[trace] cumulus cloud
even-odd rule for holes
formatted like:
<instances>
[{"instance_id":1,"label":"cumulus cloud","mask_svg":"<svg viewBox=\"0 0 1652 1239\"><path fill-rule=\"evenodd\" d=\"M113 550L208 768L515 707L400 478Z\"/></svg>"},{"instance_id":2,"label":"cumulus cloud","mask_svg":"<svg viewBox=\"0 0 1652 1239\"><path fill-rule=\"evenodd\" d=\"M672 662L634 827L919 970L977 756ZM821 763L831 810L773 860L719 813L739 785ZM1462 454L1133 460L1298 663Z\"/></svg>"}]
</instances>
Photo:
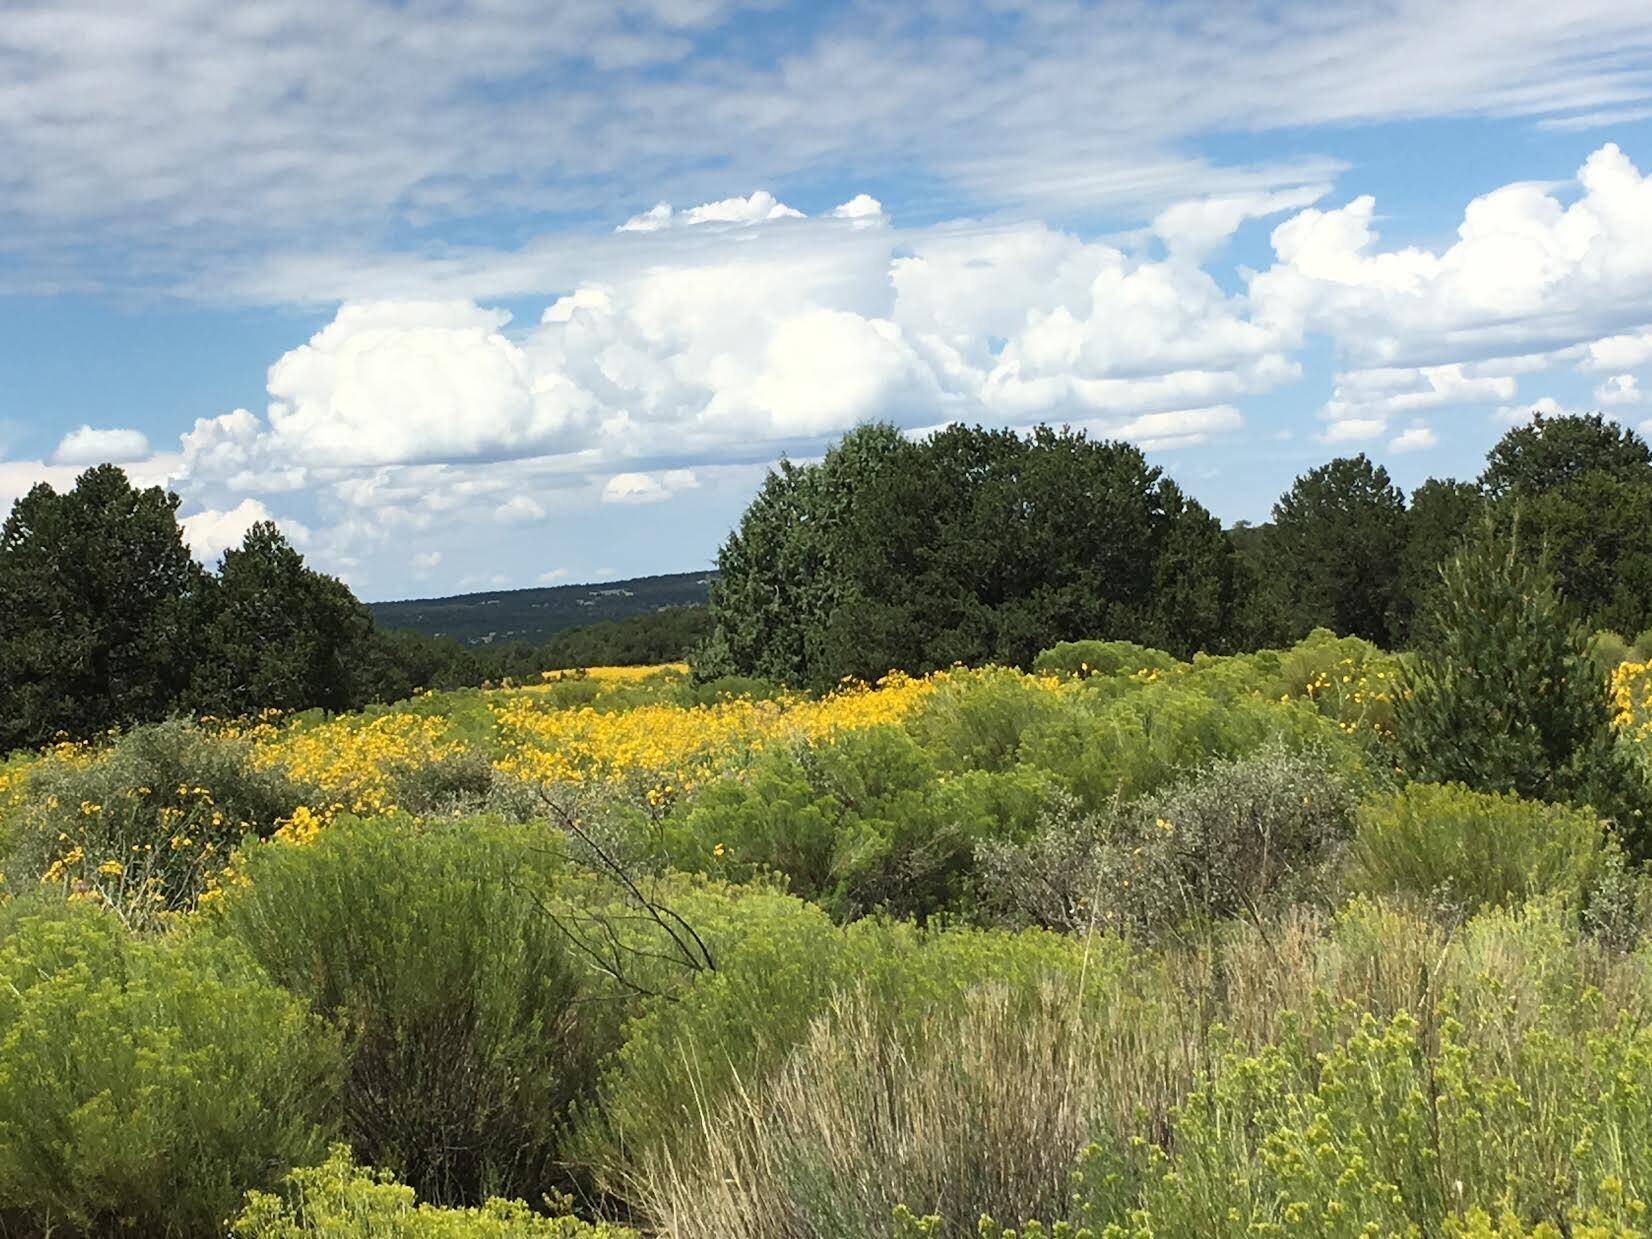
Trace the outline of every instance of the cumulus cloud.
<instances>
[{"instance_id":1,"label":"cumulus cloud","mask_svg":"<svg viewBox=\"0 0 1652 1239\"><path fill-rule=\"evenodd\" d=\"M1637 403L1643 399L1644 394L1639 388L1637 375L1631 374L1620 374L1611 377L1594 390L1595 399L1604 405L1610 406Z\"/></svg>"},{"instance_id":2,"label":"cumulus cloud","mask_svg":"<svg viewBox=\"0 0 1652 1239\"><path fill-rule=\"evenodd\" d=\"M1617 146L1608 143L1590 156L1578 172L1579 197L1566 206L1550 186L1512 183L1468 203L1454 243L1439 252L1416 246L1380 250L1375 229L1376 202L1367 194L1340 208L1303 210L1273 230L1276 265L1252 280L1249 289L1259 319L1291 332L1310 326L1334 335L1343 354L1363 366L1417 366L1538 352L1595 339L1644 321L1652 274L1652 184Z\"/></svg>"},{"instance_id":3,"label":"cumulus cloud","mask_svg":"<svg viewBox=\"0 0 1652 1239\"><path fill-rule=\"evenodd\" d=\"M522 523L540 520L546 515L544 507L532 497L525 495L516 495L495 509L495 519L503 523Z\"/></svg>"},{"instance_id":4,"label":"cumulus cloud","mask_svg":"<svg viewBox=\"0 0 1652 1239\"><path fill-rule=\"evenodd\" d=\"M1652 185L1616 147L1604 146L1585 162L1574 186L1512 184L1470 201L1450 245L1384 246L1374 198L1325 206L1320 184L1217 194L1157 214L1151 231L1097 240L1039 223L964 222L897 228L867 194L811 220L760 191L682 212L649 212L662 235L601 236L537 317L522 320L468 298L387 298L346 304L311 340L274 362L264 416L241 410L201 421L184 437L184 492L207 509L228 510L243 496L305 486L337 502L324 540L330 554L366 555L455 521L536 520L596 493L605 503L655 503L682 492L714 463L806 456L862 420L887 417L907 431L955 420L1017 425L1062 420L1163 452L1243 433L1242 402L1298 382L1310 338L1329 338L1337 365L1316 437L1324 444L1386 443L1395 453L1435 447L1438 416L1521 418L1556 401L1521 402L1522 383L1563 368L1587 372L1601 402L1631 405L1652 352ZM1281 212L1271 266L1218 278L1209 256L1245 220ZM778 217L785 227L745 226Z\"/></svg>"},{"instance_id":5,"label":"cumulus cloud","mask_svg":"<svg viewBox=\"0 0 1652 1239\"><path fill-rule=\"evenodd\" d=\"M805 214L779 201L767 190L758 190L745 197L734 197L707 203L678 212L668 202L660 202L647 211L630 217L615 229L620 233L644 233L657 232L676 226L689 227L708 224L750 225L784 219L803 219ZM881 207L875 200L863 194L833 213L849 212L848 218L862 218L868 215L881 215ZM867 211L864 204L870 204L871 210Z\"/></svg>"},{"instance_id":6,"label":"cumulus cloud","mask_svg":"<svg viewBox=\"0 0 1652 1239\"><path fill-rule=\"evenodd\" d=\"M602 503L644 504L663 501L684 490L696 488L700 483L692 470L670 470L662 473L630 472L617 474L609 478L602 491Z\"/></svg>"},{"instance_id":7,"label":"cumulus cloud","mask_svg":"<svg viewBox=\"0 0 1652 1239\"><path fill-rule=\"evenodd\" d=\"M1194 261L1200 261L1229 239L1244 221L1309 206L1331 190L1328 182L1271 192L1256 191L1214 196L1177 203L1161 211L1154 219L1152 229L1170 251Z\"/></svg>"},{"instance_id":8,"label":"cumulus cloud","mask_svg":"<svg viewBox=\"0 0 1652 1239\"><path fill-rule=\"evenodd\" d=\"M144 461L153 455L146 435L134 429L111 428L103 429L83 425L64 436L52 455L50 464L67 466L90 466L106 462L122 464Z\"/></svg>"},{"instance_id":9,"label":"cumulus cloud","mask_svg":"<svg viewBox=\"0 0 1652 1239\"><path fill-rule=\"evenodd\" d=\"M1434 431L1423 422L1415 422L1389 442L1389 451L1397 453L1406 453L1430 449L1437 446L1438 439Z\"/></svg>"},{"instance_id":10,"label":"cumulus cloud","mask_svg":"<svg viewBox=\"0 0 1652 1239\"><path fill-rule=\"evenodd\" d=\"M270 423L277 445L293 459L337 465L369 465L477 458L491 454L553 449L588 413L588 397L556 372L537 369L523 348L501 332L510 315L469 303L381 302L346 306L309 343L284 355L269 369Z\"/></svg>"},{"instance_id":11,"label":"cumulus cloud","mask_svg":"<svg viewBox=\"0 0 1652 1239\"><path fill-rule=\"evenodd\" d=\"M849 220L860 226L883 222L886 218L882 204L879 200L865 193L860 193L850 200L835 207L830 213L833 218Z\"/></svg>"},{"instance_id":12,"label":"cumulus cloud","mask_svg":"<svg viewBox=\"0 0 1652 1239\"><path fill-rule=\"evenodd\" d=\"M303 546L311 540L310 530L302 523L288 519L278 520L262 502L248 498L228 510L205 510L181 518L180 522L186 542L197 559L209 565L215 563L226 550L239 546L253 525L262 522L275 522L294 546Z\"/></svg>"}]
</instances>

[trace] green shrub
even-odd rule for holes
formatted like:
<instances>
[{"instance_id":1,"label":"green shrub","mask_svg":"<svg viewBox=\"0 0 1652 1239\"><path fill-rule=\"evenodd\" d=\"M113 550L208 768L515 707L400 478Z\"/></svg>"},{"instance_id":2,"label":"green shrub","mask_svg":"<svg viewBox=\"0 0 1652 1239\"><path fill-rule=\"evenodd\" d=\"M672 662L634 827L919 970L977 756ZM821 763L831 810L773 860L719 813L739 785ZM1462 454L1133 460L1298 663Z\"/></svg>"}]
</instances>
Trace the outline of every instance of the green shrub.
<instances>
[{"instance_id":1,"label":"green shrub","mask_svg":"<svg viewBox=\"0 0 1652 1239\"><path fill-rule=\"evenodd\" d=\"M1089 925L1146 934L1241 915L1256 916L1265 905L1285 899L1323 899L1329 887L1328 873L1350 831L1354 794L1350 782L1321 751L1292 749L1277 741L1244 757L1216 760L1159 793L1101 814L1086 815L1071 801L1046 816L1032 837L1021 843L988 842L981 849L985 905L1013 923L1031 923L1072 930Z\"/></svg>"},{"instance_id":2,"label":"green shrub","mask_svg":"<svg viewBox=\"0 0 1652 1239\"><path fill-rule=\"evenodd\" d=\"M416 1194L389 1175L357 1166L347 1146L339 1145L324 1164L290 1173L282 1193L250 1192L244 1210L229 1224L231 1239L453 1239L637 1239L634 1231L602 1224L593 1225L568 1216L554 1218L537 1215L522 1202L491 1199L476 1208L442 1208L416 1202Z\"/></svg>"},{"instance_id":3,"label":"green shrub","mask_svg":"<svg viewBox=\"0 0 1652 1239\"><path fill-rule=\"evenodd\" d=\"M1363 768L1363 751L1307 701L1280 702L1249 694L1225 700L1178 681L1150 683L1127 695L1104 700L1030 732L1022 741L1021 761L1052 773L1091 812L1100 812L1163 787L1212 760L1239 757L1277 741L1291 747L1322 747L1350 775Z\"/></svg>"},{"instance_id":4,"label":"green shrub","mask_svg":"<svg viewBox=\"0 0 1652 1239\"><path fill-rule=\"evenodd\" d=\"M43 760L31 772L22 797L8 815L5 856L0 868L17 879L42 878L66 891L99 896L132 924L148 924L159 914L190 908L217 880L232 850L248 834L268 836L282 819L315 797L281 771L256 767L248 742L215 734L187 720L133 728L94 753L89 760L57 757Z\"/></svg>"},{"instance_id":5,"label":"green shrub","mask_svg":"<svg viewBox=\"0 0 1652 1239\"><path fill-rule=\"evenodd\" d=\"M956 672L933 688L906 723L908 730L941 770L954 773L969 770L1005 771L1020 761L1024 737L1040 728L1078 717L1074 704L1013 669L989 667L978 671Z\"/></svg>"},{"instance_id":6,"label":"green shrub","mask_svg":"<svg viewBox=\"0 0 1652 1239\"><path fill-rule=\"evenodd\" d=\"M815 744L764 754L742 780L715 782L661 828L668 856L677 868L744 882L767 872L783 875L790 889L846 921L875 910L920 918L967 909L973 900L976 847L986 838L1016 839L1030 832L1052 783L1037 771L1018 767L1001 773L973 769L952 777L942 776L926 751L897 726L844 731Z\"/></svg>"},{"instance_id":7,"label":"green shrub","mask_svg":"<svg viewBox=\"0 0 1652 1239\"><path fill-rule=\"evenodd\" d=\"M1591 805L1617 821L1623 840L1635 847L1648 802L1648 788L1636 778L1615 742L1606 687L1588 649L1588 638L1563 603L1547 569L1521 559L1517 543L1489 527L1442 567L1442 587L1431 643L1420 651L1396 706L1395 728L1402 767L1417 781L1458 782L1485 792L1508 792L1533 799Z\"/></svg>"},{"instance_id":8,"label":"green shrub","mask_svg":"<svg viewBox=\"0 0 1652 1239\"><path fill-rule=\"evenodd\" d=\"M1604 1239L1643 1234L1649 1201L1644 1168L1652 1154L1652 990L1642 963L1605 956L1553 905L1481 914L1453 934L1395 907L1367 901L1299 964L1284 937L1249 966L1274 971L1302 966L1326 985L1297 1015L1278 1018L1265 1044L1234 1037L1245 1022L1218 1007L1202 1048L1211 1066L1162 1134L1143 1127L1135 1138L1099 1139L1082 1155L1069 1202L1045 1218L1091 1235L1196 1235L1232 1239L1260 1234L1329 1236L1490 1234L1488 1217L1507 1235L1587 1235ZM901 1222L907 1235L976 1233L943 1216ZM1229 987L1248 971L1230 956L1222 965ZM977 1233L992 1239L1014 1235L986 1222ZM1388 981L1369 971L1373 964L1391 971ZM1166 1003L1161 1019L1175 1018L1176 1004ZM1049 1235L1048 1229L1027 1227L1020 1235Z\"/></svg>"},{"instance_id":9,"label":"green shrub","mask_svg":"<svg viewBox=\"0 0 1652 1239\"><path fill-rule=\"evenodd\" d=\"M669 1001L654 1001L633 1024L606 1074L599 1102L582 1115L580 1153L599 1168L599 1183L647 1212L658 1223L675 1209L672 1184L686 1174L720 1176L712 1152L713 1128L781 1066L837 996L859 986L884 1023L911 1041L923 1038L941 1011L955 1011L969 991L982 984L1000 984L1017 993L1036 993L1048 983L1076 994L1082 983L1100 988L1115 982L1122 968L1122 946L1098 940L1088 948L1070 938L1044 933L1013 934L956 930L929 933L909 924L866 920L837 929L819 909L791 898L762 892L707 889L678 896L674 906L710 940L718 965Z\"/></svg>"},{"instance_id":10,"label":"green shrub","mask_svg":"<svg viewBox=\"0 0 1652 1239\"><path fill-rule=\"evenodd\" d=\"M1134 675L1146 671L1168 672L1184 665L1168 653L1126 641L1106 641L1091 640L1060 643L1040 653L1034 661L1032 669L1035 674L1056 674L1090 676Z\"/></svg>"},{"instance_id":11,"label":"green shrub","mask_svg":"<svg viewBox=\"0 0 1652 1239\"><path fill-rule=\"evenodd\" d=\"M154 941L131 936L106 910L58 903L37 909L20 904L0 914L0 1233L81 1236L213 1236L247 1189L272 1185L289 1166L315 1160L333 1136L342 1065L337 1036L294 998L271 984L235 945L200 935Z\"/></svg>"},{"instance_id":12,"label":"green shrub","mask_svg":"<svg viewBox=\"0 0 1652 1239\"><path fill-rule=\"evenodd\" d=\"M533 1195L561 1183L560 1146L567 1109L594 1083L597 1062L616 1037L613 996L599 992L543 904L557 865L554 837L455 824L422 828L405 821L345 822L335 823L309 844L259 847L246 860L247 883L230 889L216 905L225 931L246 945L274 978L347 1029L348 1070L343 1098L346 1137L361 1156L392 1171L429 1200L475 1204L489 1194Z\"/></svg>"},{"instance_id":13,"label":"green shrub","mask_svg":"<svg viewBox=\"0 0 1652 1239\"><path fill-rule=\"evenodd\" d=\"M1524 800L1514 795L1476 792L1457 784L1413 784L1397 793L1372 800L1358 810L1351 877L1354 888L1373 893L1394 893L1443 898L1470 912L1482 906L1516 904L1538 895L1555 895L1575 905L1579 903L1605 862L1607 835L1601 820L1590 811Z\"/></svg>"}]
</instances>

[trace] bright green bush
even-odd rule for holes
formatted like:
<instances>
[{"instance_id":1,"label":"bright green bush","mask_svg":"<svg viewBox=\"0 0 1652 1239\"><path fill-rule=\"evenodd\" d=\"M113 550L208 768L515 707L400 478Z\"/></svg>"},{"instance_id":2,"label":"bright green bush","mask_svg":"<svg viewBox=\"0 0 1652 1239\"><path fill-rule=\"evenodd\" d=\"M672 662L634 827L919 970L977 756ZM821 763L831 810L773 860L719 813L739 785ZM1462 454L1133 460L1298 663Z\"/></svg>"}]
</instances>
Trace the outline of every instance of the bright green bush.
<instances>
[{"instance_id":1,"label":"bright green bush","mask_svg":"<svg viewBox=\"0 0 1652 1239\"><path fill-rule=\"evenodd\" d=\"M598 1167L600 1184L661 1217L673 1177L707 1170L713 1121L778 1070L836 996L858 987L884 1023L908 1038L921 1038L940 1012L956 1010L969 991L982 984L1000 984L1018 993L1037 993L1047 983L1076 993L1081 981L1100 988L1118 977L1125 953L1117 942L1084 944L1053 934L962 931L927 932L905 923L864 920L839 929L815 906L764 891L704 889L676 895L674 905L710 942L718 964L669 1001L656 1001L633 1023L603 1082L599 1101L582 1116L580 1154Z\"/></svg>"},{"instance_id":2,"label":"bright green bush","mask_svg":"<svg viewBox=\"0 0 1652 1239\"><path fill-rule=\"evenodd\" d=\"M1024 738L1021 756L1025 763L1049 771L1092 813L1140 797L1215 759L1238 757L1276 741L1291 747L1317 746L1330 753L1341 769L1353 772L1363 768L1364 756L1358 746L1308 702L1299 700L1286 703L1251 695L1224 700L1176 681L1147 684L1125 696L1113 698L1033 731Z\"/></svg>"},{"instance_id":3,"label":"bright green bush","mask_svg":"<svg viewBox=\"0 0 1652 1239\"><path fill-rule=\"evenodd\" d=\"M972 770L948 778L939 771L927 752L899 727L878 727L844 732L813 745L765 754L742 779L715 783L696 796L689 809L662 824L667 856L679 868L744 882L768 871L783 876L789 888L845 921L875 910L921 918L969 908L974 898L976 848L986 838L1013 840L1030 833L1053 782L1034 769Z\"/></svg>"},{"instance_id":4,"label":"bright green bush","mask_svg":"<svg viewBox=\"0 0 1652 1239\"><path fill-rule=\"evenodd\" d=\"M244 1210L229 1224L231 1239L511 1239L637 1239L634 1231L602 1224L593 1225L571 1217L552 1218L536 1214L522 1202L492 1199L475 1208L441 1208L416 1201L416 1194L384 1172L375 1172L356 1165L347 1146L336 1146L325 1163L288 1174L282 1193L250 1192Z\"/></svg>"},{"instance_id":5,"label":"bright green bush","mask_svg":"<svg viewBox=\"0 0 1652 1239\"><path fill-rule=\"evenodd\" d=\"M621 1011L581 964L545 902L559 862L554 836L454 824L427 827L393 820L335 823L309 844L258 847L245 859L246 878L215 905L224 932L245 944L275 979L346 1029L348 1069L343 1097L345 1136L361 1157L392 1171L428 1200L475 1203L492 1194L533 1195L564 1183L559 1151L568 1108L594 1084L597 1062L613 1044Z\"/></svg>"},{"instance_id":6,"label":"bright green bush","mask_svg":"<svg viewBox=\"0 0 1652 1239\"><path fill-rule=\"evenodd\" d=\"M1608 836L1602 821L1591 811L1519 799L1516 795L1479 793L1455 784L1412 784L1399 792L1370 801L1358 810L1350 880L1356 889L1374 893L1397 893L1442 898L1470 911L1486 905L1517 904L1538 895L1555 895L1577 905L1588 890L1605 859Z\"/></svg>"},{"instance_id":7,"label":"bright green bush","mask_svg":"<svg viewBox=\"0 0 1652 1239\"><path fill-rule=\"evenodd\" d=\"M280 771L255 766L248 742L218 735L186 720L135 728L111 741L88 761L53 759L40 762L31 772L20 800L6 816L0 869L17 880L44 878L63 891L95 894L118 910L130 924L148 924L158 914L191 908L227 864L231 850L248 834L269 835L281 820L315 797Z\"/></svg>"},{"instance_id":8,"label":"bright green bush","mask_svg":"<svg viewBox=\"0 0 1652 1239\"><path fill-rule=\"evenodd\" d=\"M84 905L15 906L0 914L0 1233L72 1236L213 1236L247 1189L272 1185L288 1167L316 1159L333 1136L342 1067L338 1037L297 999L272 985L237 946L197 934L157 941L134 937L109 912Z\"/></svg>"},{"instance_id":9,"label":"bright green bush","mask_svg":"<svg viewBox=\"0 0 1652 1239\"><path fill-rule=\"evenodd\" d=\"M1133 675L1145 671L1168 672L1185 665L1166 652L1125 641L1108 641L1091 640L1060 643L1040 653L1033 663L1033 673L1093 676Z\"/></svg>"},{"instance_id":10,"label":"bright green bush","mask_svg":"<svg viewBox=\"0 0 1652 1239\"><path fill-rule=\"evenodd\" d=\"M907 721L906 727L940 770L954 773L971 770L1006 771L1022 760L1022 743L1028 734L1079 716L1073 702L1047 690L1037 682L1012 669L986 668L978 671L958 672L934 688Z\"/></svg>"}]
</instances>

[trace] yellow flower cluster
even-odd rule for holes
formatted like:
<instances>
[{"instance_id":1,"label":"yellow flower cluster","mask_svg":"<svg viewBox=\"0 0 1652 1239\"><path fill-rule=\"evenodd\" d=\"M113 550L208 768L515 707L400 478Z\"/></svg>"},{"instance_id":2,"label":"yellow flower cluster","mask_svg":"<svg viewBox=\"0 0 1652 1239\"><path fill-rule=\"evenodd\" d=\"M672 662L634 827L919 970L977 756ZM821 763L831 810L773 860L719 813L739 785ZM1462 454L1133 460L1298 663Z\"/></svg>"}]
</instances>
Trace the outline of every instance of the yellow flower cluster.
<instances>
[{"instance_id":1,"label":"yellow flower cluster","mask_svg":"<svg viewBox=\"0 0 1652 1239\"><path fill-rule=\"evenodd\" d=\"M588 679L604 684L625 684L634 683L664 673L676 676L686 675L689 670L688 663L678 663L637 666L603 666L563 670L546 671L541 674L541 680L548 684L570 679Z\"/></svg>"},{"instance_id":2,"label":"yellow flower cluster","mask_svg":"<svg viewBox=\"0 0 1652 1239\"><path fill-rule=\"evenodd\" d=\"M1652 662L1626 662L1619 665L1612 673L1609 684L1614 726L1637 739L1652 742Z\"/></svg>"},{"instance_id":3,"label":"yellow flower cluster","mask_svg":"<svg viewBox=\"0 0 1652 1239\"><path fill-rule=\"evenodd\" d=\"M1302 695L1314 703L1320 713L1335 720L1342 731L1352 733L1364 730L1387 734L1392 731L1392 703L1398 690L1397 673L1390 667L1370 668L1352 658L1345 657L1331 670L1318 672L1306 683Z\"/></svg>"},{"instance_id":4,"label":"yellow flower cluster","mask_svg":"<svg viewBox=\"0 0 1652 1239\"><path fill-rule=\"evenodd\" d=\"M463 751L464 743L451 737L448 719L401 713L386 713L367 719L355 715L313 726L281 729L264 724L247 733L255 742L254 764L264 768L281 768L300 782L318 787L329 802L328 813L382 814L395 811L392 788L394 772L442 761Z\"/></svg>"},{"instance_id":5,"label":"yellow flower cluster","mask_svg":"<svg viewBox=\"0 0 1652 1239\"><path fill-rule=\"evenodd\" d=\"M939 673L920 679L899 675L887 676L874 687L853 683L818 701L789 695L769 702L736 697L708 705L645 704L621 711L604 712L588 706L575 709L552 709L529 695L515 696L493 707L504 754L495 765L505 775L535 784L646 784L651 802L740 768L751 756L774 744L813 741L832 733L898 722L949 673Z\"/></svg>"}]
</instances>

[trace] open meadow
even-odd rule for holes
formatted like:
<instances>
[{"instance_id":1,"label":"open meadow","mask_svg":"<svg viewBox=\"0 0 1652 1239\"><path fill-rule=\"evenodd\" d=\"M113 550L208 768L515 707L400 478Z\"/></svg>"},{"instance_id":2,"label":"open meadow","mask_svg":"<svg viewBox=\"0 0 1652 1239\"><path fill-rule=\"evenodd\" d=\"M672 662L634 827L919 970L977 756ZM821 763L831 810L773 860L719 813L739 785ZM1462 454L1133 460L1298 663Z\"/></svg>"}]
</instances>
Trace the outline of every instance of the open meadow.
<instances>
[{"instance_id":1,"label":"open meadow","mask_svg":"<svg viewBox=\"0 0 1652 1239\"><path fill-rule=\"evenodd\" d=\"M1030 671L961 668L809 696L751 680L696 683L683 665L551 673L532 684L440 693L348 715L162 723L0 765L0 832L8 893L0 928L0 1233L207 1236L577 1236L1256 1235L1627 1235L1647 1233L1652 1161L1652 895L1619 836L1591 811L1405 779L1396 772L1395 707L1410 659L1320 631L1290 649L1184 661L1129 643L1075 642L1046 651ZM1616 745L1644 769L1652 751L1652 664L1626 660L1605 674Z\"/></svg>"}]
</instances>

